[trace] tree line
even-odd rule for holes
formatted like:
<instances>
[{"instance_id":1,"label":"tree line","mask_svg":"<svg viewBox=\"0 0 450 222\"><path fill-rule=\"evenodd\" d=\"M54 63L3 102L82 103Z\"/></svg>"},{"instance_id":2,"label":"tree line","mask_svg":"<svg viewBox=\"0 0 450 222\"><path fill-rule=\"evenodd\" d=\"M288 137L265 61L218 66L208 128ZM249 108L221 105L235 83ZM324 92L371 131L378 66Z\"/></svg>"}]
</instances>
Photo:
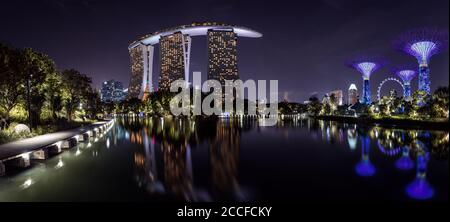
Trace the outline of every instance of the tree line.
<instances>
[{"instance_id":1,"label":"tree line","mask_svg":"<svg viewBox=\"0 0 450 222\"><path fill-rule=\"evenodd\" d=\"M27 118L29 112L31 117L31 127L39 125L43 122L56 121L63 119L70 122L76 118L76 113L83 118L88 117L94 117L98 110L100 105L100 99L98 94L91 86L91 78L74 69L58 70L53 60L47 55L29 48L19 49L0 44L0 119L8 123L12 121L23 121Z\"/></svg>"}]
</instances>

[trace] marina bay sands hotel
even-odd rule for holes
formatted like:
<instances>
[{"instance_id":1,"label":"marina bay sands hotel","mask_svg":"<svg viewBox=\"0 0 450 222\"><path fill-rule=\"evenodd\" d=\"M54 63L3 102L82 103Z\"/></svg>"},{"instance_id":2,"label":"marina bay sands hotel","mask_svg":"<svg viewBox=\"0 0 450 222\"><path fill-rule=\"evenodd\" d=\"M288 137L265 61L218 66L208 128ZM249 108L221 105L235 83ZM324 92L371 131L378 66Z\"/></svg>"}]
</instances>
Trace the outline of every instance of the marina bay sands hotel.
<instances>
[{"instance_id":1,"label":"marina bay sands hotel","mask_svg":"<svg viewBox=\"0 0 450 222\"><path fill-rule=\"evenodd\" d=\"M219 23L207 22L205 23L194 23L160 31L144 36L130 44L128 48L130 54L132 74L128 90L128 94L129 98L143 98L148 93L158 90L169 90L172 82L179 79L189 82L189 70L192 36L198 36L207 35L208 57L207 74L209 79L219 80L224 85L225 80L232 80L239 79L237 64L237 37L244 37L257 38L262 37L262 34L244 27L241 27ZM153 68L154 48L159 42L160 73L157 86L152 81L152 77L154 72Z\"/></svg>"}]
</instances>

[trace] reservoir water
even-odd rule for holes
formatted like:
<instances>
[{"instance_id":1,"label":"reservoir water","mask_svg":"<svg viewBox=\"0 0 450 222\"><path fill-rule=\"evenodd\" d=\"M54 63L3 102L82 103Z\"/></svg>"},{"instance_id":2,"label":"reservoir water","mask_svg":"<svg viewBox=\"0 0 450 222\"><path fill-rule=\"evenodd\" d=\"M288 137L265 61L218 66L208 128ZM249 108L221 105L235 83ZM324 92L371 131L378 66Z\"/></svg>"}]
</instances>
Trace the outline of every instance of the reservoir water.
<instances>
[{"instance_id":1,"label":"reservoir water","mask_svg":"<svg viewBox=\"0 0 450 222\"><path fill-rule=\"evenodd\" d=\"M117 118L113 127L105 134L88 143L83 143L46 161L34 162L30 169L16 171L11 175L0 178L0 201L261 201L266 200L317 201L335 201L342 200L353 201L370 200L392 202L448 202L449 178L449 131L427 131L367 126L309 119L286 119L271 127L261 127L256 120L249 118L198 120L167 118Z\"/></svg>"}]
</instances>

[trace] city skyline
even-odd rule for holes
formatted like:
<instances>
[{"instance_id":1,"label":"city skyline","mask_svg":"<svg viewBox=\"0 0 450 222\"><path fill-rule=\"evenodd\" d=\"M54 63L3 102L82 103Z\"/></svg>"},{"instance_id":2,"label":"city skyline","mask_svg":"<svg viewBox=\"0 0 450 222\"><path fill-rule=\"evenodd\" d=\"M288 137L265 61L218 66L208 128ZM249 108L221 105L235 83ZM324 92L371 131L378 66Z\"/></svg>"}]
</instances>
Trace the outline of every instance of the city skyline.
<instances>
[{"instance_id":1,"label":"city skyline","mask_svg":"<svg viewBox=\"0 0 450 222\"><path fill-rule=\"evenodd\" d=\"M182 6L172 3L154 3L151 8L165 8L165 20L156 19L164 12L141 13L147 3L134 4L115 1L86 1L82 2L68 1L48 1L28 4L10 3L9 9L22 8L14 16L10 14L11 9L1 16L2 22L6 22L5 31L0 34L0 41L16 47L32 47L47 54L56 61L59 69L76 68L92 77L94 87L99 87L103 81L112 78L119 80L127 87L131 76L129 55L126 47L135 39L152 31L183 24L199 21L218 21L250 27L264 33L264 37L255 41L243 38L238 44L239 72L241 79L279 79L279 95L291 101L300 102L306 100L310 94L317 91L321 95L337 88L346 89L350 83L357 83L357 87L361 89L360 77L351 70L342 65L344 59L358 52L382 54L394 65L414 62L414 58L401 54L393 49L391 43L399 34L410 29L427 26L448 27L448 6L448 1L429 1L424 9L419 1L369 1L362 3L353 3L349 1L329 1L307 2L299 6L292 2L274 5L245 3L219 1L215 2L200 1L196 4ZM448 85L448 49L431 60L431 87L433 91L440 85ZM192 63L189 68L191 76L193 71L201 71L203 80L207 77L207 53L205 41L199 39L192 43ZM374 87L385 78L396 76L386 67L379 71L371 80ZM34 13L36 7L47 16L36 15L33 22L13 18L23 13ZM34 30L41 27L42 32L34 32L29 36L23 35L23 29ZM153 77L158 76L160 67L155 64ZM47 32L44 26L45 22L50 23L45 26L58 27ZM385 94L397 85L386 87ZM416 90L417 84L412 83L412 90ZM372 99L376 95L372 89Z\"/></svg>"}]
</instances>

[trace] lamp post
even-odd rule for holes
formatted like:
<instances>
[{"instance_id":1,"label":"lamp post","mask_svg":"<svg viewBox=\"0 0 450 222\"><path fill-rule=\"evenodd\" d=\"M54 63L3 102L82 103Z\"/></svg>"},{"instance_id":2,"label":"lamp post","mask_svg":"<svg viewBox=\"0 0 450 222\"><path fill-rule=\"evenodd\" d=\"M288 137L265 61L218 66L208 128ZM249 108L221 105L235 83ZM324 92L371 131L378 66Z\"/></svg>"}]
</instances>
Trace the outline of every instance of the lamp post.
<instances>
[{"instance_id":1,"label":"lamp post","mask_svg":"<svg viewBox=\"0 0 450 222\"><path fill-rule=\"evenodd\" d=\"M31 74L30 74L27 79L27 99L28 115L28 120L30 128L30 132L32 132L32 124L31 107L30 90L31 86L30 88L31 82L30 84L31 80L31 79L33 75Z\"/></svg>"}]
</instances>

